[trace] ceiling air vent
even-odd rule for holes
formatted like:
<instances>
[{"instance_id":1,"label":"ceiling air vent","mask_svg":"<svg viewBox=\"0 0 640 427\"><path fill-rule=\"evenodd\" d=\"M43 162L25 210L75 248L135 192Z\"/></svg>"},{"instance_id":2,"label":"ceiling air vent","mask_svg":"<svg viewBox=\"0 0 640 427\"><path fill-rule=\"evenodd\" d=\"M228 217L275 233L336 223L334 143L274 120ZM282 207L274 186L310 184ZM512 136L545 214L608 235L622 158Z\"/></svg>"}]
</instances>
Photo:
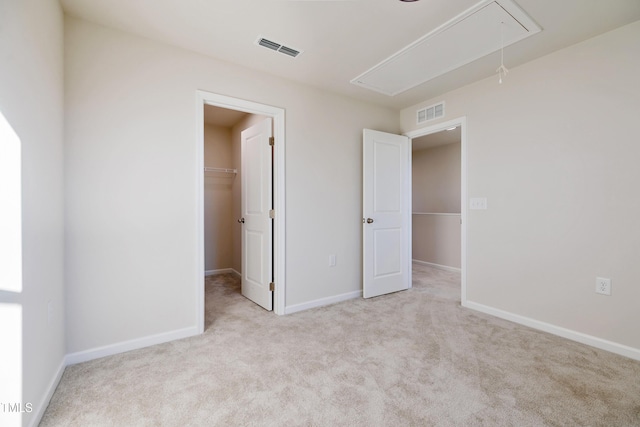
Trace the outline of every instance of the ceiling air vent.
<instances>
[{"instance_id":1,"label":"ceiling air vent","mask_svg":"<svg viewBox=\"0 0 640 427\"><path fill-rule=\"evenodd\" d=\"M267 39L263 37L259 36L257 40L256 39L256 44L281 53L294 58L300 55L302 52L301 50L295 49Z\"/></svg>"},{"instance_id":2,"label":"ceiling air vent","mask_svg":"<svg viewBox=\"0 0 640 427\"><path fill-rule=\"evenodd\" d=\"M293 49L286 46L282 46L279 50L279 52L283 53L290 56L295 57L299 55L301 53L297 50Z\"/></svg>"},{"instance_id":3,"label":"ceiling air vent","mask_svg":"<svg viewBox=\"0 0 640 427\"><path fill-rule=\"evenodd\" d=\"M440 102L440 103L423 108L417 111L417 124L419 124L445 116L444 115L444 102Z\"/></svg>"},{"instance_id":4,"label":"ceiling air vent","mask_svg":"<svg viewBox=\"0 0 640 427\"><path fill-rule=\"evenodd\" d=\"M259 45L276 51L282 47L281 45L272 41L268 40L264 38L259 38L258 43Z\"/></svg>"}]
</instances>

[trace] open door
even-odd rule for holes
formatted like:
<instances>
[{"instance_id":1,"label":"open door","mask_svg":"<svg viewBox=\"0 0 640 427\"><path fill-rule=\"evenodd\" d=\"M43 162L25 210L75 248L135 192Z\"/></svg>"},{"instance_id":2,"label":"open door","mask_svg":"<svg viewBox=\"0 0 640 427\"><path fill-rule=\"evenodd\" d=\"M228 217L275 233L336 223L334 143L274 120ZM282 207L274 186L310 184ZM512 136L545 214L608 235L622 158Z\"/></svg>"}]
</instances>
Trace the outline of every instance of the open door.
<instances>
[{"instance_id":1,"label":"open door","mask_svg":"<svg viewBox=\"0 0 640 427\"><path fill-rule=\"evenodd\" d=\"M272 155L273 151L270 142L272 135L272 118L268 119L241 132L242 156L241 165L242 188L241 207L242 216L239 220L242 226L242 272L241 285L242 295L268 310L273 310L273 294L270 285L273 280L273 220L270 214L273 208L272 169Z\"/></svg>"},{"instance_id":2,"label":"open door","mask_svg":"<svg viewBox=\"0 0 640 427\"><path fill-rule=\"evenodd\" d=\"M363 297L368 298L402 290L409 289L411 282L410 235L410 190L410 146L408 137L365 129L363 133Z\"/></svg>"}]
</instances>

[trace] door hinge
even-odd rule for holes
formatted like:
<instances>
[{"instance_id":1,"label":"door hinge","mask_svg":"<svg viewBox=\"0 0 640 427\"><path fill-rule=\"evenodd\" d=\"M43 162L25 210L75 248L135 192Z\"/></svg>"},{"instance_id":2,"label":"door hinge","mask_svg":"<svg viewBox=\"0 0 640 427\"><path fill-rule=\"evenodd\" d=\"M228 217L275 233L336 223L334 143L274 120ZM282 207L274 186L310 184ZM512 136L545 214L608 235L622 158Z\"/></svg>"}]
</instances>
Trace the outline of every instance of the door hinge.
<instances>
[{"instance_id":1,"label":"door hinge","mask_svg":"<svg viewBox=\"0 0 640 427\"><path fill-rule=\"evenodd\" d=\"M275 289L275 284L274 282L270 282L269 285L269 291L272 291L272 293Z\"/></svg>"},{"instance_id":2,"label":"door hinge","mask_svg":"<svg viewBox=\"0 0 640 427\"><path fill-rule=\"evenodd\" d=\"M275 210L273 209L272 208L269 212L269 218L274 219L275 217Z\"/></svg>"},{"instance_id":3,"label":"door hinge","mask_svg":"<svg viewBox=\"0 0 640 427\"><path fill-rule=\"evenodd\" d=\"M275 139L274 137L270 137L269 140L269 144L270 146L274 146L275 144Z\"/></svg>"}]
</instances>

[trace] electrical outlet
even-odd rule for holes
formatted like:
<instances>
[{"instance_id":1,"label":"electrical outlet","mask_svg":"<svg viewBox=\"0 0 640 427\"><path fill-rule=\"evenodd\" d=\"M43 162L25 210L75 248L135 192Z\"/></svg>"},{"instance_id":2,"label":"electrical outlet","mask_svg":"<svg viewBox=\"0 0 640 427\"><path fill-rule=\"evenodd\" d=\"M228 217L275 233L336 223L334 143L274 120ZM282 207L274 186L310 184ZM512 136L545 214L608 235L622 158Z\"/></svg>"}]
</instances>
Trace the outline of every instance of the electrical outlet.
<instances>
[{"instance_id":1,"label":"electrical outlet","mask_svg":"<svg viewBox=\"0 0 640 427\"><path fill-rule=\"evenodd\" d=\"M332 267L336 266L336 256L335 254L331 254L329 257L329 266Z\"/></svg>"},{"instance_id":2,"label":"electrical outlet","mask_svg":"<svg viewBox=\"0 0 640 427\"><path fill-rule=\"evenodd\" d=\"M607 278L596 277L596 293L604 295L611 295L611 279Z\"/></svg>"}]
</instances>

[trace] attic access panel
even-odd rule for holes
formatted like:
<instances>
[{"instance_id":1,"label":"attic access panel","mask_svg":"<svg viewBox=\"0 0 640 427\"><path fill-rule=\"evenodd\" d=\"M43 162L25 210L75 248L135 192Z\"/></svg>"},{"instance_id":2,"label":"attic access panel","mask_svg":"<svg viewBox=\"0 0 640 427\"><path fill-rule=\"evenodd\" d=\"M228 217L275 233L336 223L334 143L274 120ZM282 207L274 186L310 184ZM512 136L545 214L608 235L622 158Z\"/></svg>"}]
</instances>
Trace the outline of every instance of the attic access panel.
<instances>
[{"instance_id":1,"label":"attic access panel","mask_svg":"<svg viewBox=\"0 0 640 427\"><path fill-rule=\"evenodd\" d=\"M505 47L540 32L541 28L521 9L512 0L484 0L416 41L352 80L353 84L391 96L399 94L416 86L496 51L500 50L503 38Z\"/></svg>"}]
</instances>

